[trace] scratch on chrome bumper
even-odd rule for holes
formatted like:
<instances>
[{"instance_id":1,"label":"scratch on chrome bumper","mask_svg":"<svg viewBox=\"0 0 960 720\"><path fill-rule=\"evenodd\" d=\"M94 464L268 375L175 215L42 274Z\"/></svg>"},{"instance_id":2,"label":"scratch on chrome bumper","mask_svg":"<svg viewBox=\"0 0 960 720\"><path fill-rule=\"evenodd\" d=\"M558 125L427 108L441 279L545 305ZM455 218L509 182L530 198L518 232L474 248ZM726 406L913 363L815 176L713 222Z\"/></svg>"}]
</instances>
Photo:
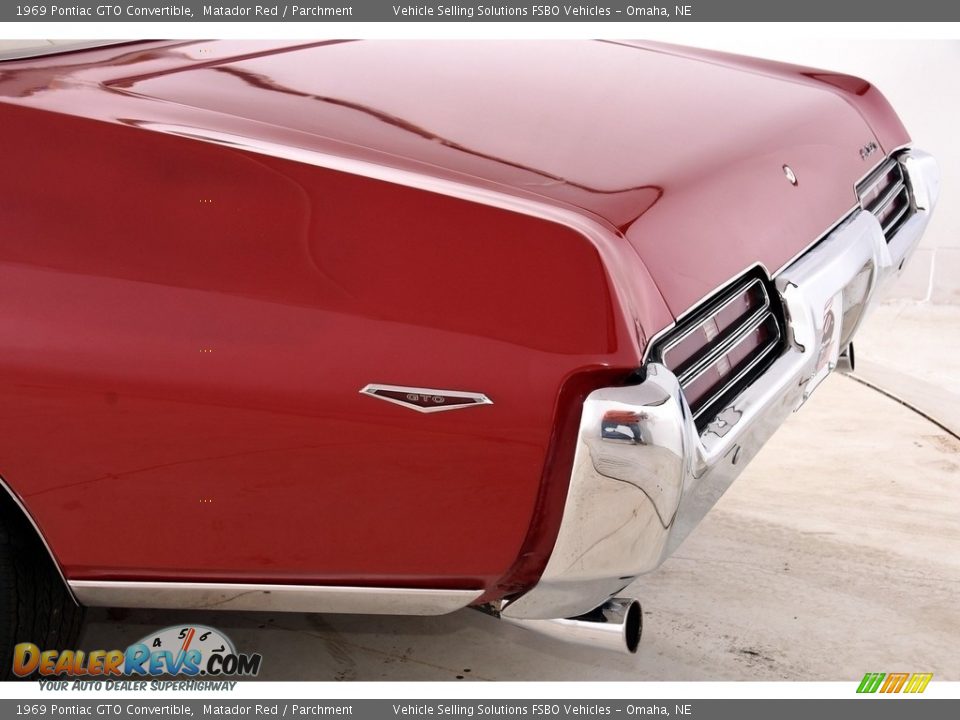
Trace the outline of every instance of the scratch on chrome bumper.
<instances>
[{"instance_id":1,"label":"scratch on chrome bumper","mask_svg":"<svg viewBox=\"0 0 960 720\"><path fill-rule=\"evenodd\" d=\"M828 314L839 318L839 336L849 340L863 316L863 309L874 302L883 286L899 273L923 233L939 193L939 174L933 157L911 149L902 160L915 198L916 211L888 243L874 215L856 210L818 244L780 272L773 281L785 308L789 346L761 377L738 396L719 415L724 418L699 433L676 377L663 365L648 363L644 382L633 386L601 389L592 393L584 403L572 475L560 530L552 555L537 586L502 609L503 616L515 618L552 618L577 616L602 604L642 574L657 568L694 528L773 433L805 400L837 360L823 355L830 344ZM601 440L602 418L610 411L629 412L639 418L639 433L631 443Z\"/></svg>"}]
</instances>

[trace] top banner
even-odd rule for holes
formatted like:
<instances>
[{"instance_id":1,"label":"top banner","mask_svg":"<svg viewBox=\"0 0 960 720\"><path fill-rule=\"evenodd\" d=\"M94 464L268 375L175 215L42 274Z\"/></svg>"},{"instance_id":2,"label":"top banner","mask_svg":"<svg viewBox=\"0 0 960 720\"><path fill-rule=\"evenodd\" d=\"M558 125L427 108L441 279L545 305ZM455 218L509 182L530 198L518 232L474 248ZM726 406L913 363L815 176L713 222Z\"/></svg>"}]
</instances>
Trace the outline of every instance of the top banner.
<instances>
[{"instance_id":1,"label":"top banner","mask_svg":"<svg viewBox=\"0 0 960 720\"><path fill-rule=\"evenodd\" d=\"M716 22L720 21L755 22L939 22L960 20L960 3L948 3L941 0L912 0L909 4L892 0L807 0L795 3L773 2L769 0L682 0L677 4L639 4L620 1L566 4L535 4L531 2L402 2L398 0L365 0L355 3L302 1L297 3L241 0L229 2L144 2L113 4L64 0L56 2L3 3L0 7L0 21L7 22L132 22L156 21L207 22L534 22Z\"/></svg>"}]
</instances>

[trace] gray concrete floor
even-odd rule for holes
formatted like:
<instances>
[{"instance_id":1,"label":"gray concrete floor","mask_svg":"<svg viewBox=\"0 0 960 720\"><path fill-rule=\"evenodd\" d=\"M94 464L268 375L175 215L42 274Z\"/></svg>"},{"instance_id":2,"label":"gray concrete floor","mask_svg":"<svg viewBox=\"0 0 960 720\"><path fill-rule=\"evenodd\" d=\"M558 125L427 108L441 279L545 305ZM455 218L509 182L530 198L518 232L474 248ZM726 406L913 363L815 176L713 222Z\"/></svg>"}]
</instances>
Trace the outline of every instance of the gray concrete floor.
<instances>
[{"instance_id":1,"label":"gray concrete floor","mask_svg":"<svg viewBox=\"0 0 960 720\"><path fill-rule=\"evenodd\" d=\"M938 679L960 680L960 440L960 308L903 303L881 307L869 320L857 342L863 378L923 406L938 424L852 378L832 376L779 432L690 537L662 567L632 586L644 609L645 634L637 656L625 657L551 640L469 610L435 618L92 610L82 645L89 648L121 647L162 626L197 621L223 629L242 650L264 654L262 680L854 680L867 671L932 671Z\"/></svg>"}]
</instances>

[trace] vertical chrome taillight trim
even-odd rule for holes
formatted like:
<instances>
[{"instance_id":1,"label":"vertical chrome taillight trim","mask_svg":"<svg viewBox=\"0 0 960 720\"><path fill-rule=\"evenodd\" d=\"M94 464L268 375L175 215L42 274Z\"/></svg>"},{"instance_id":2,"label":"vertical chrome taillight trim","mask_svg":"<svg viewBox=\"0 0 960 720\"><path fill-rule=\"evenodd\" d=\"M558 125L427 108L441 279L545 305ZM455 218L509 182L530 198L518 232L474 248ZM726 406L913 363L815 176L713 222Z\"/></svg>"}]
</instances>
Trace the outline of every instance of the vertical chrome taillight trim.
<instances>
[{"instance_id":1,"label":"vertical chrome taillight trim","mask_svg":"<svg viewBox=\"0 0 960 720\"><path fill-rule=\"evenodd\" d=\"M899 157L891 157L882 164L863 181L856 186L856 190L861 209L872 214L880 220L891 205L899 201L901 207L890 217L880 221L884 235L888 242L899 227L916 209L908 179ZM867 199L879 189L880 195L873 199ZM883 186L884 180L888 183Z\"/></svg>"},{"instance_id":2,"label":"vertical chrome taillight trim","mask_svg":"<svg viewBox=\"0 0 960 720\"><path fill-rule=\"evenodd\" d=\"M662 363L678 376L678 380L696 421L708 420L707 412L725 398L739 391L752 373L762 372L766 362L772 360L782 346L785 336L781 309L774 305L774 298L778 296L769 289L765 280L757 275L739 278L690 313L688 320L681 323L659 342L651 354L655 361ZM754 332L766 324L772 324L773 328L769 338L752 350L749 357L727 377L723 378L720 386L701 399L691 398L687 390L696 380L744 342ZM669 364L669 352L728 308L746 297L748 312L723 329L717 337L707 340L690 363L682 362L671 368ZM760 302L751 307L748 296L760 290Z\"/></svg>"}]
</instances>

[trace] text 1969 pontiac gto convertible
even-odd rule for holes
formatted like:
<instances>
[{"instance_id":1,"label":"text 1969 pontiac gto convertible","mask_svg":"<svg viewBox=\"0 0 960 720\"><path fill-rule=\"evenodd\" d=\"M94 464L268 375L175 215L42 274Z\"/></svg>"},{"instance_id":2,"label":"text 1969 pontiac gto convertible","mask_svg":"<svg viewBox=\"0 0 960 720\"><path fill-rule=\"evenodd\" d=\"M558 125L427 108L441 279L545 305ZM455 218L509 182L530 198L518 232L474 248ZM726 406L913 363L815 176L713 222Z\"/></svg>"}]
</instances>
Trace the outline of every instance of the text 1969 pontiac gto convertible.
<instances>
[{"instance_id":1,"label":"text 1969 pontiac gto convertible","mask_svg":"<svg viewBox=\"0 0 960 720\"><path fill-rule=\"evenodd\" d=\"M871 302L903 266L922 234L938 196L937 164L911 141L881 93L864 80L823 71L671 46L617 42L179 42L117 44L0 62L0 641L2 673L16 641L70 645L84 606L245 609L342 613L443 614L471 605L532 628L635 650L641 626L638 603L616 595L671 554L776 429L832 370L852 362L851 339Z\"/></svg>"}]
</instances>

